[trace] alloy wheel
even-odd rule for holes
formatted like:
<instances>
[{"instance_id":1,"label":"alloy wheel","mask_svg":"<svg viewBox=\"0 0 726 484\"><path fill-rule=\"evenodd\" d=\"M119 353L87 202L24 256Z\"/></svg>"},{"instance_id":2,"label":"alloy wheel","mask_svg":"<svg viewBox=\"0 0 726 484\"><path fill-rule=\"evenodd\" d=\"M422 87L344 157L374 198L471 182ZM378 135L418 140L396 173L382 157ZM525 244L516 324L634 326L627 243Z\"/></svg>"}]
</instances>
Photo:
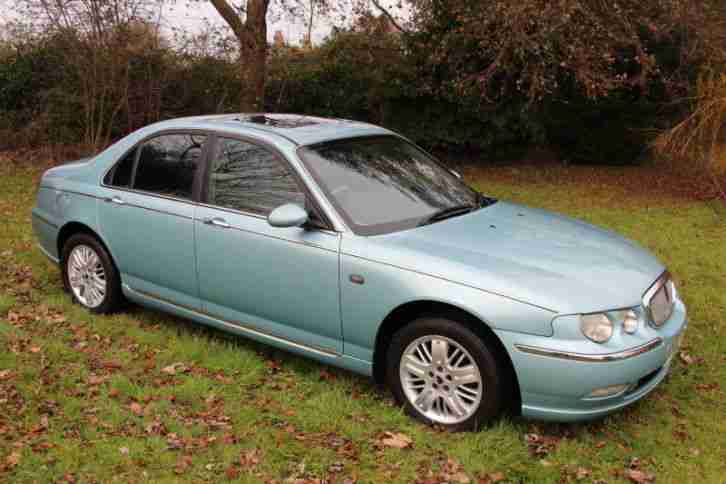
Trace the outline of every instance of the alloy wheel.
<instances>
[{"instance_id":1,"label":"alloy wheel","mask_svg":"<svg viewBox=\"0 0 726 484\"><path fill-rule=\"evenodd\" d=\"M105 271L103 265L99 256L94 249L86 245L81 244L73 248L69 256L67 267L68 282L73 293L77 300L84 306L90 308L95 308L101 305L105 298L107 290L107 283Z\"/></svg>"},{"instance_id":2,"label":"alloy wheel","mask_svg":"<svg viewBox=\"0 0 726 484\"><path fill-rule=\"evenodd\" d=\"M419 338L410 343L402 354L399 370L402 388L411 405L433 422L444 424L454 424L464 421L477 411L483 395L483 382L480 370L471 354L460 344L446 336L428 335Z\"/></svg>"}]
</instances>

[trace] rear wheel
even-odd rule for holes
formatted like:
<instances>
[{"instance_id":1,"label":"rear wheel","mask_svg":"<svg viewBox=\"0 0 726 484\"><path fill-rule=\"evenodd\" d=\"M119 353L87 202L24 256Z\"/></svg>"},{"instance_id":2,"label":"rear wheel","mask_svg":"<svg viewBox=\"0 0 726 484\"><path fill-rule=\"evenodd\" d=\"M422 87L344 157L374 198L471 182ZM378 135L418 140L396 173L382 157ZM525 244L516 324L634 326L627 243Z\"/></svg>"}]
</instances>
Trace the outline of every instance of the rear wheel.
<instances>
[{"instance_id":1,"label":"rear wheel","mask_svg":"<svg viewBox=\"0 0 726 484\"><path fill-rule=\"evenodd\" d=\"M439 425L452 430L474 430L498 415L502 407L503 393L501 375L495 358L482 339L462 324L445 318L425 317L414 321L401 329L394 335L387 354L387 380L398 403L402 405L407 413L428 424Z\"/></svg>"},{"instance_id":2,"label":"rear wheel","mask_svg":"<svg viewBox=\"0 0 726 484\"><path fill-rule=\"evenodd\" d=\"M123 297L121 291L119 275L109 255L103 246L96 238L89 234L80 233L71 236L64 245L62 253L63 283L66 289L71 293L73 300L94 313L109 313L119 309Z\"/></svg>"}]
</instances>

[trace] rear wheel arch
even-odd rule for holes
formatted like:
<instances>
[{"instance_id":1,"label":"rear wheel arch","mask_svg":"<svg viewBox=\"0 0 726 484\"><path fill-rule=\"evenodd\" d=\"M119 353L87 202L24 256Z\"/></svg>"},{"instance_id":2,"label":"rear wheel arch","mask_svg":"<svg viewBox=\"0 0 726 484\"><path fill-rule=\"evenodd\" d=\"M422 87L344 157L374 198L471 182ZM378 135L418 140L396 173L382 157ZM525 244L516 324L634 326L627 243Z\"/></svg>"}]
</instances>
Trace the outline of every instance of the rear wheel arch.
<instances>
[{"instance_id":1,"label":"rear wheel arch","mask_svg":"<svg viewBox=\"0 0 726 484\"><path fill-rule=\"evenodd\" d=\"M421 317L428 316L437 316L449 319L465 326L482 339L495 356L499 367L506 375L506 382L510 411L517 413L521 410L521 398L518 380L512 361L506 349L500 339L484 321L465 310L453 305L436 301L423 300L405 303L399 306L389 313L379 327L376 337L373 360L373 376L376 383L383 384L385 380L387 363L386 357L392 337L398 330Z\"/></svg>"},{"instance_id":2,"label":"rear wheel arch","mask_svg":"<svg viewBox=\"0 0 726 484\"><path fill-rule=\"evenodd\" d=\"M69 222L62 226L57 237L57 247L59 259L62 263L63 248L70 237L78 233L84 233L96 238L109 255L111 261L118 271L118 267L108 246L101 236L89 226L82 223L73 221L74 222Z\"/></svg>"}]
</instances>

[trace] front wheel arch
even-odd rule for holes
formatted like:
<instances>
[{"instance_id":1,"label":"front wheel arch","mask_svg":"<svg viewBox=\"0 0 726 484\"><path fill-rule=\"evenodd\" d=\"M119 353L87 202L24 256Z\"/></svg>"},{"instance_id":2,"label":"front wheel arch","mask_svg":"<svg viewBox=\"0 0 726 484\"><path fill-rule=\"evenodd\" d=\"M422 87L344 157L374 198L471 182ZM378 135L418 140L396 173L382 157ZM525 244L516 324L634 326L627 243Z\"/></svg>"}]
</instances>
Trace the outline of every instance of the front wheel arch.
<instances>
[{"instance_id":1,"label":"front wheel arch","mask_svg":"<svg viewBox=\"0 0 726 484\"><path fill-rule=\"evenodd\" d=\"M395 332L419 318L425 316L438 316L453 320L463 325L480 337L493 352L499 367L506 376L504 380L506 385L508 410L512 413L517 414L521 413L521 399L520 388L515 370L511 359L505 347L499 338L486 323L469 312L450 304L435 301L424 300L405 303L392 310L381 324L376 335L373 362L373 376L376 383L381 384L385 383L388 347Z\"/></svg>"}]
</instances>

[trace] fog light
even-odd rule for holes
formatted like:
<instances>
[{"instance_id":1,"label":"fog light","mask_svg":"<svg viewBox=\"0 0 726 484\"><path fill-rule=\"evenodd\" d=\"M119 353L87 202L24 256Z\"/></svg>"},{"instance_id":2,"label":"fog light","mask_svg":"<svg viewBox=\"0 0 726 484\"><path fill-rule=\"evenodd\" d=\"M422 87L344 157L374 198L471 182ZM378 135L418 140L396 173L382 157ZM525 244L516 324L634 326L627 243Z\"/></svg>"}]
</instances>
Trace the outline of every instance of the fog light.
<instances>
[{"instance_id":1,"label":"fog light","mask_svg":"<svg viewBox=\"0 0 726 484\"><path fill-rule=\"evenodd\" d=\"M597 389L591 392L588 396L588 398L599 398L611 396L615 395L624 391L629 387L629 384L617 384L619 385L614 385Z\"/></svg>"},{"instance_id":2,"label":"fog light","mask_svg":"<svg viewBox=\"0 0 726 484\"><path fill-rule=\"evenodd\" d=\"M626 312L623 322L623 328L626 333L631 334L635 333L637 329L638 325L638 320L637 316L634 311L630 310Z\"/></svg>"}]
</instances>

